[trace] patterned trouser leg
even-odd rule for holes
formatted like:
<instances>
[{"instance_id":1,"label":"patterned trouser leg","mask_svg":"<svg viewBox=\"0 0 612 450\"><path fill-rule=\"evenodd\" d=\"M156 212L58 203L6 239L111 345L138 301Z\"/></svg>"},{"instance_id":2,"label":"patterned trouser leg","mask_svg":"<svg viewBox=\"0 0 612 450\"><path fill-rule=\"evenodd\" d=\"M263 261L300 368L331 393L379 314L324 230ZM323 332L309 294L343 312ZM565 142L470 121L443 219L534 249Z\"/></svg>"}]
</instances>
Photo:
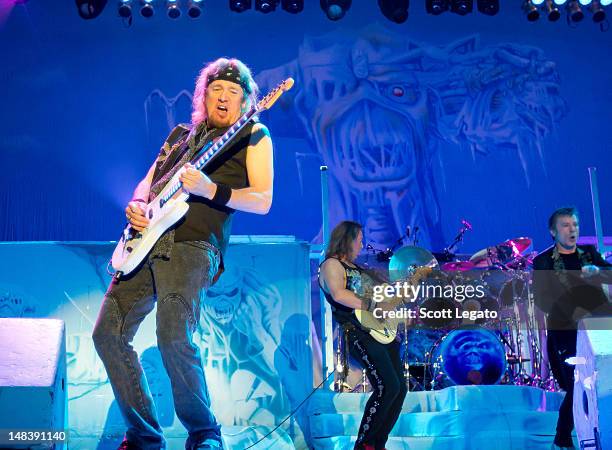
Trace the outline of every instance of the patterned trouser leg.
<instances>
[{"instance_id":1,"label":"patterned trouser leg","mask_svg":"<svg viewBox=\"0 0 612 450\"><path fill-rule=\"evenodd\" d=\"M372 387L372 393L366 405L359 429L355 449L362 449L367 444L379 449L383 449L392 428L400 414L403 401L407 391L399 357L399 346L395 342L387 345L381 344L376 341L370 336L360 330L354 330L348 333L349 348L352 356L362 363Z\"/></svg>"}]
</instances>

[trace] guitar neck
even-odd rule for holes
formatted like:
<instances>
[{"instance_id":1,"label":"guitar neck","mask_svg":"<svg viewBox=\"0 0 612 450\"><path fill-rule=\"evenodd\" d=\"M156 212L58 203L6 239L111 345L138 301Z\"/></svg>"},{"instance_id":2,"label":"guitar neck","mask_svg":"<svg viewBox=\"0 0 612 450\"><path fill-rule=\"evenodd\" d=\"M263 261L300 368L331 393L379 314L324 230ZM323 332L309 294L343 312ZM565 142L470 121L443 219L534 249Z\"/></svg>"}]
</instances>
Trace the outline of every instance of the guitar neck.
<instances>
[{"instance_id":1,"label":"guitar neck","mask_svg":"<svg viewBox=\"0 0 612 450\"><path fill-rule=\"evenodd\" d=\"M197 170L203 170L227 145L246 125L258 112L258 108L252 108L230 127L217 141L192 163ZM182 183L177 180L170 184L163 189L159 196L160 200L160 206L162 206L176 194L182 187Z\"/></svg>"}]
</instances>

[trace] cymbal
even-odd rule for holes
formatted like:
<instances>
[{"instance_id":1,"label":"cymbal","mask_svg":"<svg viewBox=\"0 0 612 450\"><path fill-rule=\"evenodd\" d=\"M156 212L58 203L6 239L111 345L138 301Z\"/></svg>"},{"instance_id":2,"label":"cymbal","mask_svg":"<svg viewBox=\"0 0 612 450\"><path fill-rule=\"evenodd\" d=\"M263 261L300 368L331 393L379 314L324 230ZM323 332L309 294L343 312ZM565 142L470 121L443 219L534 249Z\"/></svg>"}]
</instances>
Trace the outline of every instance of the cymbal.
<instances>
[{"instance_id":1,"label":"cymbal","mask_svg":"<svg viewBox=\"0 0 612 450\"><path fill-rule=\"evenodd\" d=\"M521 254L531 246L532 240L528 237L519 237L517 238L509 239L497 245L480 250L470 257L470 261L475 264L476 267L491 266L498 263L505 264L520 256Z\"/></svg>"},{"instance_id":2,"label":"cymbal","mask_svg":"<svg viewBox=\"0 0 612 450\"><path fill-rule=\"evenodd\" d=\"M410 272L417 267L422 267L426 266L435 269L439 268L438 262L431 252L423 248L412 246L405 246L396 251L391 258L389 264L389 275L391 281L397 281L405 278L410 275Z\"/></svg>"},{"instance_id":3,"label":"cymbal","mask_svg":"<svg viewBox=\"0 0 612 450\"><path fill-rule=\"evenodd\" d=\"M476 266L473 262L469 261L458 261L454 262L448 262L442 265L442 271L467 271L472 270L476 268Z\"/></svg>"},{"instance_id":4,"label":"cymbal","mask_svg":"<svg viewBox=\"0 0 612 450\"><path fill-rule=\"evenodd\" d=\"M531 246L532 239L528 237L518 237L520 238L509 239L498 245L500 246L509 247L513 249L514 256L518 256L518 254L521 254Z\"/></svg>"}]
</instances>

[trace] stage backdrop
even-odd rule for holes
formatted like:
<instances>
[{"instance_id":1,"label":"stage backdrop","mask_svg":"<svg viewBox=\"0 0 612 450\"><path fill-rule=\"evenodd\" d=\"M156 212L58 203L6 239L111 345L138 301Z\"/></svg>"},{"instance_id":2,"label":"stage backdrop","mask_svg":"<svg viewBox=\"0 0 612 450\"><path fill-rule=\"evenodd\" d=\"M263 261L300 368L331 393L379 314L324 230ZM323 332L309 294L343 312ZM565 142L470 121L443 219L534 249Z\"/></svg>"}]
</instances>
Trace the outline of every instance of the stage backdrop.
<instances>
[{"instance_id":1,"label":"stage backdrop","mask_svg":"<svg viewBox=\"0 0 612 450\"><path fill-rule=\"evenodd\" d=\"M201 65L220 56L235 56L249 63L265 91L289 74L296 79L295 88L261 118L270 126L275 145L275 200L269 216L238 214L234 231L243 234L290 234L312 241L321 227L319 165L330 166L332 223L348 217L365 223L367 241L383 246L391 243L410 226L420 245L437 251L452 240L463 217L473 224L461 251L468 253L519 235L534 236L536 251L549 245L545 222L552 209L565 204L576 204L582 212L582 234L593 234L587 167L598 166L603 218L609 234L612 226L612 134L609 127L612 98L612 39L591 22L589 12L581 24L571 28L564 21L528 23L517 2L502 2L500 14L491 18L475 12L463 17L448 12L438 16L426 15L424 2L411 2L409 21L399 26L384 19L375 2L355 1L342 21L329 22L316 1L306 1L303 13L292 15L280 10L267 15L251 10L241 14L230 12L227 1L205 2L201 18L170 20L159 2L154 18L145 21L136 10L131 28L121 21L112 1L99 18L87 22L78 17L74 3L33 0L12 7L14 0L4 0L0 16L0 88L2 119L0 123L0 211L0 240L115 240L122 229L123 209L139 179L143 177L173 124L190 121L190 94Z\"/></svg>"},{"instance_id":2,"label":"stage backdrop","mask_svg":"<svg viewBox=\"0 0 612 450\"><path fill-rule=\"evenodd\" d=\"M232 238L226 260L227 270L203 300L200 323L195 339L201 350L214 411L223 425L276 425L310 393L312 386L312 356L310 332L310 298L308 244L286 237L244 237ZM101 242L78 243L44 242L40 243L3 243L0 248L0 317L50 317L65 320L67 341L68 407L71 447L90 450L109 439L120 440L125 429L103 366L94 349L91 336L99 308L110 279L106 269L114 244ZM134 348L139 354L155 401L161 424L167 437L185 439L186 432L175 415L170 383L156 345L154 311L142 323L134 341ZM284 428L300 449L309 433L300 413L284 424Z\"/></svg>"}]
</instances>

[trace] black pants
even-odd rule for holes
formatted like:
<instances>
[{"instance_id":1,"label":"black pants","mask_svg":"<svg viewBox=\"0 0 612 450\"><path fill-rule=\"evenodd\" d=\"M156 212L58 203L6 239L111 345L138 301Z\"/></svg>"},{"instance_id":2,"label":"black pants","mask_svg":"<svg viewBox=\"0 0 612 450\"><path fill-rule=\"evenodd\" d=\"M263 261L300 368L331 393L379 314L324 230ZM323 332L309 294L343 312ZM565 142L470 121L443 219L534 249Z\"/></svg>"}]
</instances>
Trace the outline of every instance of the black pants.
<instances>
[{"instance_id":1,"label":"black pants","mask_svg":"<svg viewBox=\"0 0 612 450\"><path fill-rule=\"evenodd\" d=\"M565 360L576 355L577 333L575 330L549 330L547 338L547 347L549 360L553 374L559 385L566 393L559 410L559 414L556 431L555 444L561 446L572 446L572 441L571 434L574 427L573 412L574 372L574 367L566 363Z\"/></svg>"},{"instance_id":2,"label":"black pants","mask_svg":"<svg viewBox=\"0 0 612 450\"><path fill-rule=\"evenodd\" d=\"M390 344L381 344L364 331L360 329L355 328L347 331L347 340L350 353L365 368L368 379L372 388L372 393L366 404L364 412L359 429L355 449L363 449L366 444L372 446L377 450L381 450L385 447L388 437L400 414L403 402L407 392L407 388L400 358L399 344L396 340Z\"/></svg>"}]
</instances>

